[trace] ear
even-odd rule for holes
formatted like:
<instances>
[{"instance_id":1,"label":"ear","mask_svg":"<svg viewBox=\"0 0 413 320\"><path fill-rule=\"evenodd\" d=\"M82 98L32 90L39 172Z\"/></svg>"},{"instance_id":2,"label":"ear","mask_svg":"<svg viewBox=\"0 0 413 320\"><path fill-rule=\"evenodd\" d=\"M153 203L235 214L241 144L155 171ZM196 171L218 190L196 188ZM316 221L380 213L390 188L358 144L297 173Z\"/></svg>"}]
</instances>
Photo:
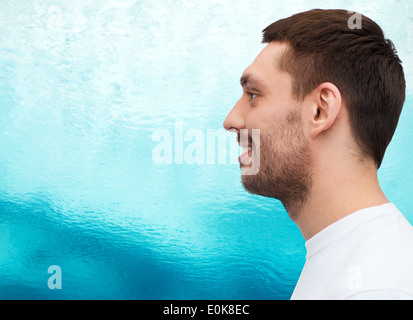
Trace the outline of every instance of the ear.
<instances>
[{"instance_id":1,"label":"ear","mask_svg":"<svg viewBox=\"0 0 413 320\"><path fill-rule=\"evenodd\" d=\"M328 130L333 124L336 120L340 110L342 103L341 94L337 87L333 84L329 82L326 82L319 85L311 94L312 98L311 115L311 130L310 135L313 140L320 134Z\"/></svg>"}]
</instances>

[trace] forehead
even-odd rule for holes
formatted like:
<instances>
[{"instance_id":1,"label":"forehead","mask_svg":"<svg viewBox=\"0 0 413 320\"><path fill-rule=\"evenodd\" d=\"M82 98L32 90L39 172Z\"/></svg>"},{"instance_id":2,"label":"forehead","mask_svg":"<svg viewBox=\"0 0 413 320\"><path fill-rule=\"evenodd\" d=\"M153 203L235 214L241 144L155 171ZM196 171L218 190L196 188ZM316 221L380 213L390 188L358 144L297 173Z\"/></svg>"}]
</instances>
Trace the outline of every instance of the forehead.
<instances>
[{"instance_id":1,"label":"forehead","mask_svg":"<svg viewBox=\"0 0 413 320\"><path fill-rule=\"evenodd\" d=\"M273 41L267 44L257 56L251 65L246 68L243 74L242 78L254 79L258 82L268 85L274 84L274 81L279 80L279 77L285 77L287 73L279 71L276 65L277 65L277 61L280 56L284 53L287 48L287 45L283 43Z\"/></svg>"}]
</instances>

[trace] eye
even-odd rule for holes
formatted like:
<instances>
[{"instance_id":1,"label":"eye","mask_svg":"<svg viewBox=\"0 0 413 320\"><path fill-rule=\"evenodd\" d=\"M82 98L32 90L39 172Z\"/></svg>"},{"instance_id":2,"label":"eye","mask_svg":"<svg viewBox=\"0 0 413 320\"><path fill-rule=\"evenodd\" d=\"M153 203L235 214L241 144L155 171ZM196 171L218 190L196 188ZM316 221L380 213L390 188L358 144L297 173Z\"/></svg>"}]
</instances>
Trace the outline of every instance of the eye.
<instances>
[{"instance_id":1,"label":"eye","mask_svg":"<svg viewBox=\"0 0 413 320\"><path fill-rule=\"evenodd\" d=\"M248 94L250 98L250 100L252 100L258 96L257 94L249 93Z\"/></svg>"}]
</instances>

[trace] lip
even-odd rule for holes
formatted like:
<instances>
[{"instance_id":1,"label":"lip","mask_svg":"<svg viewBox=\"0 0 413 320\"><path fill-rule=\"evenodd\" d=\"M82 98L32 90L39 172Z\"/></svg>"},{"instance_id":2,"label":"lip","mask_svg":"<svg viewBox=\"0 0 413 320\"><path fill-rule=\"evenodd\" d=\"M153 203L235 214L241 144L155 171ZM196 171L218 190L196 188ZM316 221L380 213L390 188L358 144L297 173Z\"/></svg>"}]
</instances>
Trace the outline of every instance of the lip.
<instances>
[{"instance_id":1,"label":"lip","mask_svg":"<svg viewBox=\"0 0 413 320\"><path fill-rule=\"evenodd\" d=\"M253 145L249 144L246 146L242 146L243 148L243 153L239 156L238 160L241 165L241 166L245 166L250 164L251 162L252 150L252 146ZM247 161L250 160L249 162ZM241 147L241 144L240 145Z\"/></svg>"},{"instance_id":2,"label":"lip","mask_svg":"<svg viewBox=\"0 0 413 320\"><path fill-rule=\"evenodd\" d=\"M244 147L242 148L247 147L251 147L252 145L253 144L246 142L248 143L244 143L240 141L239 142L240 147Z\"/></svg>"}]
</instances>

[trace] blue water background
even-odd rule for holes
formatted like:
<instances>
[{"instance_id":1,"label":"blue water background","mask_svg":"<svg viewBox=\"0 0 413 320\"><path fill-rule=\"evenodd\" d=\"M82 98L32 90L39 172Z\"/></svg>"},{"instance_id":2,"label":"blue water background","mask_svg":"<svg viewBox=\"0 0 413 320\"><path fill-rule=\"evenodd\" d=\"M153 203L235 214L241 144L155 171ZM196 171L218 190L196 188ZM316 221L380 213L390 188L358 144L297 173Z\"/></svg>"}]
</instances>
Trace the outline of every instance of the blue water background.
<instances>
[{"instance_id":1,"label":"blue water background","mask_svg":"<svg viewBox=\"0 0 413 320\"><path fill-rule=\"evenodd\" d=\"M154 164L152 152L157 143L152 140L152 133L161 127L173 133L176 121L182 121L185 131L193 128L203 131L221 128L223 120L240 95L239 77L261 49L261 29L276 20L310 8L343 8L361 12L376 20L394 42L404 63L409 92L398 128L379 172L380 181L387 196L413 223L412 158L413 119L412 70L412 3L407 1L227 1L58 1L1 1L0 13L0 299L289 299L304 263L305 255L304 241L298 229L278 201L248 194L242 189L238 164ZM59 265L62 270L62 289L50 290L47 285L49 265Z\"/></svg>"}]
</instances>

